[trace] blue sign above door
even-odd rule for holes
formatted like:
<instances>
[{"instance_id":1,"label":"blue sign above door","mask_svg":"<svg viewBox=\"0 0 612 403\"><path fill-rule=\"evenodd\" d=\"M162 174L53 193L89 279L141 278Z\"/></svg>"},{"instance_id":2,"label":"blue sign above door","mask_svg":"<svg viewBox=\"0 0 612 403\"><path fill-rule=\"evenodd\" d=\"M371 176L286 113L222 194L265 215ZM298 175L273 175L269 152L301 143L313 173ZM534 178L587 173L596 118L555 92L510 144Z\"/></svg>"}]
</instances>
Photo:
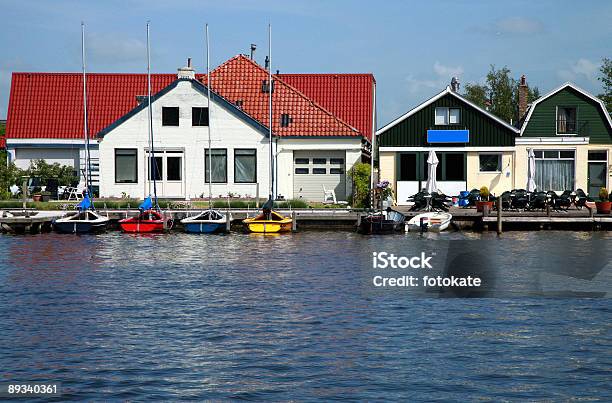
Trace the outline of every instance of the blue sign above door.
<instances>
[{"instance_id":1,"label":"blue sign above door","mask_svg":"<svg viewBox=\"0 0 612 403\"><path fill-rule=\"evenodd\" d=\"M427 143L469 143L469 130L427 130Z\"/></svg>"}]
</instances>

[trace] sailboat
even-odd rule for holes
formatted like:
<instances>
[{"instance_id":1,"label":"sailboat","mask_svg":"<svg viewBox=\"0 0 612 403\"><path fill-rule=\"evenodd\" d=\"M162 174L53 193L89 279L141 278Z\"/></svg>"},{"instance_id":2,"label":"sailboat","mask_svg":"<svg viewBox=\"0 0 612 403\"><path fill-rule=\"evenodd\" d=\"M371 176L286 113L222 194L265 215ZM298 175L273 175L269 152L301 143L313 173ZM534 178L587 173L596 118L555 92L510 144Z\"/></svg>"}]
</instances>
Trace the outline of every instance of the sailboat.
<instances>
[{"instance_id":1,"label":"sailboat","mask_svg":"<svg viewBox=\"0 0 612 403\"><path fill-rule=\"evenodd\" d=\"M208 24L206 24L205 33L206 31L206 49L207 71L207 108L209 116L208 123L208 151L209 161L208 165L209 191L209 208L194 216L186 218L180 221L184 226L185 231L191 233L210 233L225 232L227 223L227 217L219 211L213 210L212 205L212 169L211 130L212 119L210 117L211 110L210 106L211 88L209 44Z\"/></svg>"},{"instance_id":2,"label":"sailboat","mask_svg":"<svg viewBox=\"0 0 612 403\"><path fill-rule=\"evenodd\" d=\"M150 194L139 207L139 213L137 216L123 219L119 221L121 229L125 232L140 233L163 232L164 228L164 216L161 214L158 202L156 190L156 181L158 173L156 163L153 142L153 129L151 95L150 55L149 27L150 25L147 21L147 57L148 115L149 149L149 168L153 181L153 198ZM151 189L149 181L149 194Z\"/></svg>"},{"instance_id":3,"label":"sailboat","mask_svg":"<svg viewBox=\"0 0 612 403\"><path fill-rule=\"evenodd\" d=\"M274 233L292 231L293 222L292 218L283 216L283 215L273 210L274 198L274 161L272 135L272 121L273 123L272 104L273 85L272 76L272 58L271 35L271 24L268 28L269 44L269 63L268 67L269 97L269 119L268 123L269 133L270 173L269 187L270 185L269 198L262 208L262 212L257 216L244 219L243 223L250 232L259 233Z\"/></svg>"},{"instance_id":4,"label":"sailboat","mask_svg":"<svg viewBox=\"0 0 612 403\"><path fill-rule=\"evenodd\" d=\"M85 168L84 174L86 185L86 191L85 196L81 202L77 205L78 213L73 215L57 219L53 221L53 226L56 231L63 233L89 233L105 231L109 222L109 218L101 215L95 211L93 199L91 173L91 164L88 127L87 102L87 89L85 59L85 28L84 23L81 23L82 55L83 95L84 121Z\"/></svg>"}]
</instances>

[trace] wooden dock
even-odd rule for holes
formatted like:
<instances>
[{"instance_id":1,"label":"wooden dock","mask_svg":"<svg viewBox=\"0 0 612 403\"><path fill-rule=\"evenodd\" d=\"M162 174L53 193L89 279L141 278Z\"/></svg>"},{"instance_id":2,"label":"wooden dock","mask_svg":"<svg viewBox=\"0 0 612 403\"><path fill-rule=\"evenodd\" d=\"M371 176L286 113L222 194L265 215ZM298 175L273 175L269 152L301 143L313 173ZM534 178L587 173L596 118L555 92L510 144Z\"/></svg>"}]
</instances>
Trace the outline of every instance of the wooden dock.
<instances>
[{"instance_id":1,"label":"wooden dock","mask_svg":"<svg viewBox=\"0 0 612 403\"><path fill-rule=\"evenodd\" d=\"M0 229L3 231L13 233L31 233L50 232L52 228L52 221L57 218L61 218L68 213L65 211L36 211L29 209L24 210L4 211L0 212Z\"/></svg>"}]
</instances>

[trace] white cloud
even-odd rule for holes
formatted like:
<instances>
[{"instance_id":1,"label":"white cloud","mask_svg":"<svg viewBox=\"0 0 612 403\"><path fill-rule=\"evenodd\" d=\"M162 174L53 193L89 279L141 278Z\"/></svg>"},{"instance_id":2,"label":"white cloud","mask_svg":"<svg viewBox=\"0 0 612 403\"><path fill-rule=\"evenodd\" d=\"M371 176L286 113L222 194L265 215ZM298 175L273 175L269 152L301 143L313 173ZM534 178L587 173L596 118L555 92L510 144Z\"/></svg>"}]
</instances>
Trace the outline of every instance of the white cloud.
<instances>
[{"instance_id":1,"label":"white cloud","mask_svg":"<svg viewBox=\"0 0 612 403\"><path fill-rule=\"evenodd\" d=\"M413 94L418 93L425 89L440 91L448 85L450 85L451 77L459 77L463 74L464 70L462 66L446 66L437 61L436 61L432 67L432 73L428 74L428 77L422 79L411 74L406 77L406 81L408 85L408 91Z\"/></svg>"},{"instance_id":2,"label":"white cloud","mask_svg":"<svg viewBox=\"0 0 612 403\"><path fill-rule=\"evenodd\" d=\"M119 34L102 34L92 33L88 39L87 48L88 55L91 61L97 65L110 66L116 66L118 65L129 66L135 63L141 64L146 63L146 45L144 41L138 39L125 37Z\"/></svg>"},{"instance_id":3,"label":"white cloud","mask_svg":"<svg viewBox=\"0 0 612 403\"><path fill-rule=\"evenodd\" d=\"M570 63L568 68L559 70L557 75L562 79L568 81L573 81L586 80L591 83L597 84L597 78L600 65L598 62L593 62L588 59L582 58Z\"/></svg>"}]
</instances>

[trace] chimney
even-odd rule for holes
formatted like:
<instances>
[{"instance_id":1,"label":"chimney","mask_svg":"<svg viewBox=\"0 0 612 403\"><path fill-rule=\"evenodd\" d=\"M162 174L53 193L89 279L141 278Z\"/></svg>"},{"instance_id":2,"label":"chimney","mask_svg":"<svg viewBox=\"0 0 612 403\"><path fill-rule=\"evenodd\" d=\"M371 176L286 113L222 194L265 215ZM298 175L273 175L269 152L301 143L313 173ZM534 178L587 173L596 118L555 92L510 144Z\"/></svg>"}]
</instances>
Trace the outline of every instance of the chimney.
<instances>
[{"instance_id":1,"label":"chimney","mask_svg":"<svg viewBox=\"0 0 612 403\"><path fill-rule=\"evenodd\" d=\"M528 105L529 88L526 82L526 76L523 74L520 78L519 86L518 91L518 120L519 124L523 119L527 111Z\"/></svg>"},{"instance_id":2,"label":"chimney","mask_svg":"<svg viewBox=\"0 0 612 403\"><path fill-rule=\"evenodd\" d=\"M192 67L191 62L191 58L187 58L187 65L184 67L179 68L177 71L177 77L180 79L195 79L195 71Z\"/></svg>"},{"instance_id":3,"label":"chimney","mask_svg":"<svg viewBox=\"0 0 612 403\"><path fill-rule=\"evenodd\" d=\"M265 69L268 70L269 68L270 61L269 56L266 56L265 61Z\"/></svg>"},{"instance_id":4,"label":"chimney","mask_svg":"<svg viewBox=\"0 0 612 403\"><path fill-rule=\"evenodd\" d=\"M251 44L250 49L250 59L253 60L254 60L255 53L257 45L255 44Z\"/></svg>"}]
</instances>

